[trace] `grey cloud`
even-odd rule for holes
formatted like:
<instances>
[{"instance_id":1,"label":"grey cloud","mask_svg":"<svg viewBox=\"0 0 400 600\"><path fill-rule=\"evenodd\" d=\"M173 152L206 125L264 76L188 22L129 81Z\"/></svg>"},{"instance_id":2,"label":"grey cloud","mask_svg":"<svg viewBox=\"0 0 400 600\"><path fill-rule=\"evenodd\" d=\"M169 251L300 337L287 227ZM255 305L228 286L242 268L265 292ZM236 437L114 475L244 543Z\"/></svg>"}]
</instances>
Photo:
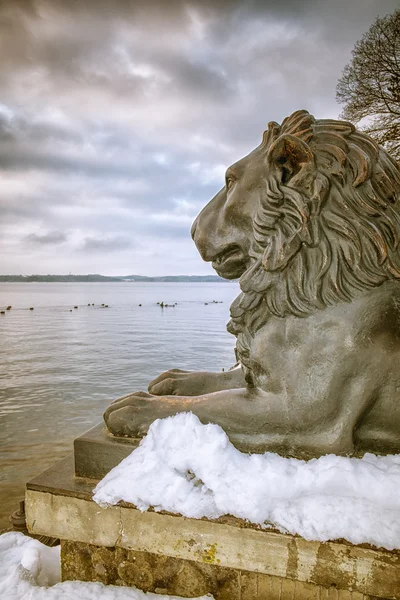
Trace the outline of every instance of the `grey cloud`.
<instances>
[{"instance_id":1,"label":"grey cloud","mask_svg":"<svg viewBox=\"0 0 400 600\"><path fill-rule=\"evenodd\" d=\"M25 239L28 243L38 245L46 245L44 246L52 245L56 245L61 244L67 241L68 237L64 232L58 231L54 231L44 234L37 234L33 233L26 236Z\"/></svg>"},{"instance_id":2,"label":"grey cloud","mask_svg":"<svg viewBox=\"0 0 400 600\"><path fill-rule=\"evenodd\" d=\"M219 103L226 102L230 95L235 92L235 86L234 81L227 78L223 70L218 70L214 64L203 64L200 62L178 54L172 55L164 54L157 57L152 55L154 62L164 70L171 79L170 87L180 90L196 97L207 97Z\"/></svg>"},{"instance_id":3,"label":"grey cloud","mask_svg":"<svg viewBox=\"0 0 400 600\"><path fill-rule=\"evenodd\" d=\"M110 237L86 237L82 246L81 250L85 252L111 252L123 250L132 246L132 240L117 235Z\"/></svg>"},{"instance_id":4,"label":"grey cloud","mask_svg":"<svg viewBox=\"0 0 400 600\"><path fill-rule=\"evenodd\" d=\"M0 229L12 223L18 223L19 221L23 221L41 219L45 216L45 208L38 203L24 202L15 202L15 199L4 196L0 199L0 212L1 216Z\"/></svg>"},{"instance_id":5,"label":"grey cloud","mask_svg":"<svg viewBox=\"0 0 400 600\"><path fill-rule=\"evenodd\" d=\"M15 147L0 148L0 160L2 167L6 172L7 170L36 169L59 172L59 171L79 173L79 172L98 177L107 177L111 175L125 175L130 172L130 165L111 164L101 159L89 159L83 158L78 154L71 156L61 154L55 154L50 152L43 152L35 148L23 147Z\"/></svg>"},{"instance_id":6,"label":"grey cloud","mask_svg":"<svg viewBox=\"0 0 400 600\"><path fill-rule=\"evenodd\" d=\"M64 126L41 119L34 119L25 115L15 114L9 116L1 112L0 106L0 144L4 146L13 142L18 144L22 141L26 142L28 140L32 142L39 143L46 142L53 143L57 141L80 143L84 142L82 132L78 132L70 126Z\"/></svg>"}]
</instances>

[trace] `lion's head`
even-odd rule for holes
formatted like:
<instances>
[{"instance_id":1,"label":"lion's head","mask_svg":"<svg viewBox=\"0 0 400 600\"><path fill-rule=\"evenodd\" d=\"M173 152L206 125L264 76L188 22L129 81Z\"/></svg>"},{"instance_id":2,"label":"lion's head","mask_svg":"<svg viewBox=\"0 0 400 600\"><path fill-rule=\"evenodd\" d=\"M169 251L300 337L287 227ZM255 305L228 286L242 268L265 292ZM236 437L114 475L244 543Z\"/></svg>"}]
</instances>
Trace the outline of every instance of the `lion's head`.
<instances>
[{"instance_id":1,"label":"lion's head","mask_svg":"<svg viewBox=\"0 0 400 600\"><path fill-rule=\"evenodd\" d=\"M193 226L192 235L202 257L212 262L216 271L225 278L239 278L243 293L232 303L229 330L238 336L238 349L242 361L248 352L249 338L271 313L280 317L291 315L303 317L327 306L352 300L356 295L389 279L400 279L400 202L400 171L394 160L369 137L357 131L351 123L332 120L316 120L308 112L301 110L286 118L281 125L270 123L260 146L227 170L225 186L200 213Z\"/></svg>"}]
</instances>

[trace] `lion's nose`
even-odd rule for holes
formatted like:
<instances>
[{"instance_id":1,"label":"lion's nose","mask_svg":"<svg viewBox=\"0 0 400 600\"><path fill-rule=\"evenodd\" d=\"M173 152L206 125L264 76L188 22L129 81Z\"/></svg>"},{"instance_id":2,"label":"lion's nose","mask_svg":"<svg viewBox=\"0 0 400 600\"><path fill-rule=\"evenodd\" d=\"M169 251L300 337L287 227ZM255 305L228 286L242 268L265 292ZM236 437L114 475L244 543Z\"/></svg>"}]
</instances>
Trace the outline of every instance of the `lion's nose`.
<instances>
[{"instance_id":1,"label":"lion's nose","mask_svg":"<svg viewBox=\"0 0 400 600\"><path fill-rule=\"evenodd\" d=\"M203 227L203 223L202 225L197 227L196 221L193 225L191 233L194 242L203 260L207 262L211 262L216 254L216 251L212 242L209 237L209 231L208 227Z\"/></svg>"},{"instance_id":2,"label":"lion's nose","mask_svg":"<svg viewBox=\"0 0 400 600\"><path fill-rule=\"evenodd\" d=\"M202 213L198 215L193 223L191 230L191 235L194 242L200 254L205 262L210 260L208 256L211 245L210 241L207 234L208 230L207 222L202 222L200 227L199 223L199 219Z\"/></svg>"}]
</instances>

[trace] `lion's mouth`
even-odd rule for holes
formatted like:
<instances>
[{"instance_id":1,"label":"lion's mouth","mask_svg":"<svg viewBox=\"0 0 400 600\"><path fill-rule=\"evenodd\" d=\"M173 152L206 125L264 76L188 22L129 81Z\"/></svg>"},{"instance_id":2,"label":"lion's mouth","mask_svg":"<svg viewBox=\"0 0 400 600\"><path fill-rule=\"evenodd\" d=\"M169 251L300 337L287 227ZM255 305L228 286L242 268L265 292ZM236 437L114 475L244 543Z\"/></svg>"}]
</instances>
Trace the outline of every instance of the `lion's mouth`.
<instances>
[{"instance_id":1,"label":"lion's mouth","mask_svg":"<svg viewBox=\"0 0 400 600\"><path fill-rule=\"evenodd\" d=\"M223 249L212 261L212 265L216 272L222 277L226 279L235 279L240 277L246 269L246 259L241 248L236 244L232 244Z\"/></svg>"}]
</instances>

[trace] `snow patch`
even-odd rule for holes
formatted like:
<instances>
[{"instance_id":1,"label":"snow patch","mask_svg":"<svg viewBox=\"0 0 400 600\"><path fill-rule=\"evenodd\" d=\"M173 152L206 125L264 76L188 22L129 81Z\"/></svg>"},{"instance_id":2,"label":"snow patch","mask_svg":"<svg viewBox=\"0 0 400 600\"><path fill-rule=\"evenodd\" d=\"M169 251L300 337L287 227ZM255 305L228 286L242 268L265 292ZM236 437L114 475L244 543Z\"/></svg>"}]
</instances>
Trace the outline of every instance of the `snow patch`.
<instances>
[{"instance_id":1,"label":"snow patch","mask_svg":"<svg viewBox=\"0 0 400 600\"><path fill-rule=\"evenodd\" d=\"M307 461L282 457L271 452L250 455L242 453L234 447L220 426L213 424L203 425L193 413L182 413L172 417L155 421L140 446L104 477L95 488L93 498L99 505L113 505L122 500L133 504L143 511L150 507L194 518L208 517L212 519L229 514L266 527L273 525L281 531L300 535L307 540L325 541L343 538L355 544L368 543L389 549L400 548L400 455L378 456L367 454L361 459L329 455Z\"/></svg>"}]
</instances>

